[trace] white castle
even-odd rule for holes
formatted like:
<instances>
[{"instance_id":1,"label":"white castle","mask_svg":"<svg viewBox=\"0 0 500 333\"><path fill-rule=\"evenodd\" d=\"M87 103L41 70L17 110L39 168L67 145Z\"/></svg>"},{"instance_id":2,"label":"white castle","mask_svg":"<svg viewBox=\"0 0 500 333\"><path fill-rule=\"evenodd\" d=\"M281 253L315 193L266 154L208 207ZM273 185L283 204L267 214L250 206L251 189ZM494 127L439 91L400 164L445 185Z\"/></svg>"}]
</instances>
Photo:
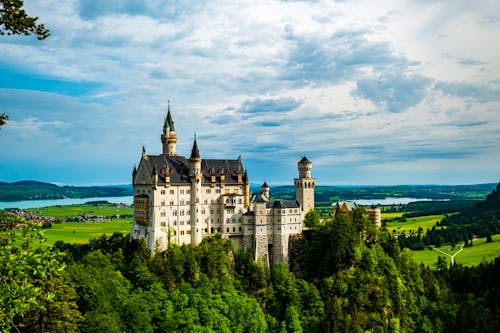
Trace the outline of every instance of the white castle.
<instances>
[{"instance_id":1,"label":"white castle","mask_svg":"<svg viewBox=\"0 0 500 333\"><path fill-rule=\"evenodd\" d=\"M234 160L208 159L201 158L195 136L190 158L177 155L176 150L177 137L169 106L161 137L163 152L159 155L148 155L143 147L142 157L138 166L133 169L134 215L131 237L135 239L144 239L151 252L164 250L170 243L183 244L198 244L205 238L218 233L234 242L236 248L251 250L255 259L261 258L267 266L279 261L288 262L289 236L301 234L304 216L314 205L314 192L316 180L311 177L312 163L304 156L298 163L299 177L293 180L296 190L296 201L272 200L268 185L264 183L259 194L250 193L250 182L240 156Z\"/></svg>"}]
</instances>

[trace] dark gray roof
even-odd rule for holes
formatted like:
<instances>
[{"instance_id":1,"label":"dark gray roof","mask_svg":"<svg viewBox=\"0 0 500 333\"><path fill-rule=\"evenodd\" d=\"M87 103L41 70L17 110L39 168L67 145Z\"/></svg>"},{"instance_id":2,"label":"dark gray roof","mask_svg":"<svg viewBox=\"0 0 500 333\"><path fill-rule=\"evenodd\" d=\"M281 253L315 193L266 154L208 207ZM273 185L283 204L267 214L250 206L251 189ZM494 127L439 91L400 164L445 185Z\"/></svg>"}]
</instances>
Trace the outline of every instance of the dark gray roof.
<instances>
[{"instance_id":1,"label":"dark gray roof","mask_svg":"<svg viewBox=\"0 0 500 333\"><path fill-rule=\"evenodd\" d=\"M200 155L196 139L195 137L193 146L191 156L190 158L200 158Z\"/></svg>"},{"instance_id":2,"label":"dark gray roof","mask_svg":"<svg viewBox=\"0 0 500 333\"><path fill-rule=\"evenodd\" d=\"M176 184L189 183L189 169L190 161L183 156L169 156L163 154L159 155L148 155L144 162L148 163L149 170L154 170L156 164L158 171L158 183L160 184L165 183L165 176L170 176L170 184ZM220 176L224 175L226 184L238 184L238 173L244 173L244 169L241 160L229 160L207 159L202 159L201 167L203 175L202 176L202 183L211 183L211 176L216 176L216 182L214 183L220 184Z\"/></svg>"},{"instance_id":3,"label":"dark gray roof","mask_svg":"<svg viewBox=\"0 0 500 333\"><path fill-rule=\"evenodd\" d=\"M302 164L305 163L310 163L310 162L307 158L306 156L302 156L304 157L298 162Z\"/></svg>"},{"instance_id":4,"label":"dark gray roof","mask_svg":"<svg viewBox=\"0 0 500 333\"><path fill-rule=\"evenodd\" d=\"M298 208L300 207L298 203L298 202L289 201L285 200L276 200L272 201L268 201L266 204L266 208Z\"/></svg>"}]
</instances>

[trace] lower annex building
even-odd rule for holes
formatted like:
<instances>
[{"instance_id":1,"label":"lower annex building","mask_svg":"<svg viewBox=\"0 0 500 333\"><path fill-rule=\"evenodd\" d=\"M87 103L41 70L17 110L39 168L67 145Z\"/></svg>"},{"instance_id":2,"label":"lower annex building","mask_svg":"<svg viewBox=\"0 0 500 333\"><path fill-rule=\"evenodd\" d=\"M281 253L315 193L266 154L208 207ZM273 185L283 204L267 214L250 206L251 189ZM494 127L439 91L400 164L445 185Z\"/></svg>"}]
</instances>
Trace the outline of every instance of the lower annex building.
<instances>
[{"instance_id":1,"label":"lower annex building","mask_svg":"<svg viewBox=\"0 0 500 333\"><path fill-rule=\"evenodd\" d=\"M298 163L298 178L294 179L296 194L296 201L272 200L268 186L265 182L261 188L261 193L255 194L250 192L250 180L240 157L233 160L210 159L202 158L195 137L190 158L176 154L177 137L169 106L161 137L163 152L158 155L148 155L144 148L139 165L133 169L134 215L131 237L135 239L144 239L148 247L152 252L165 249L170 244L199 244L203 238L219 233L225 238L232 240L236 247L251 250L256 260L261 258L267 266L279 261L288 262L288 244L290 236L301 234L304 216L314 205L314 192L316 181L311 175L312 163L304 156Z\"/></svg>"}]
</instances>

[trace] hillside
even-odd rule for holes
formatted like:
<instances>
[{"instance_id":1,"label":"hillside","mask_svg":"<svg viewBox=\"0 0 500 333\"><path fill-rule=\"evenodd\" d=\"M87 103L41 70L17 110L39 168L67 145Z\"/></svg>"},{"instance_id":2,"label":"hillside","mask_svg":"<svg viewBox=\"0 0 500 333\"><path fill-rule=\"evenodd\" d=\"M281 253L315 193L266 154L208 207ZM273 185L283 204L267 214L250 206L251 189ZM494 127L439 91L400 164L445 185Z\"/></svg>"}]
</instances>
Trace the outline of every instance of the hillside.
<instances>
[{"instance_id":1,"label":"hillside","mask_svg":"<svg viewBox=\"0 0 500 333\"><path fill-rule=\"evenodd\" d=\"M133 195L132 187L128 186L93 186L87 187L65 186L60 186L53 184L35 181L19 181L14 183L0 182L0 201L8 201L35 200L52 199L75 198L105 197L116 196L128 196Z\"/></svg>"},{"instance_id":2,"label":"hillside","mask_svg":"<svg viewBox=\"0 0 500 333\"><path fill-rule=\"evenodd\" d=\"M461 185L409 185L387 186L316 186L315 191L316 206L329 205L333 202L340 200L379 199L390 197L407 197L424 199L438 199L457 200L484 199L495 187L496 183L489 183L485 184ZM277 186L271 188L271 195L276 198L286 199L291 200L295 199L295 188L292 186ZM260 190L260 187L252 186L253 191Z\"/></svg>"}]
</instances>

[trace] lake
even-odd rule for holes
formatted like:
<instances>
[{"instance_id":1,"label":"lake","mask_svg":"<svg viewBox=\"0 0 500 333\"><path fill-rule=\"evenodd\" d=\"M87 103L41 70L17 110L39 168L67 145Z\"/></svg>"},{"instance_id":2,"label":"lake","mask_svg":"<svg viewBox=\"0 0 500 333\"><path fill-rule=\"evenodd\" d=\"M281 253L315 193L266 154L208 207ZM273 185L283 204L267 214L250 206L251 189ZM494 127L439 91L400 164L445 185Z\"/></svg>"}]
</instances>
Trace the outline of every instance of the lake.
<instances>
[{"instance_id":1,"label":"lake","mask_svg":"<svg viewBox=\"0 0 500 333\"><path fill-rule=\"evenodd\" d=\"M107 201L111 203L116 203L133 204L133 196L125 196L123 197L103 197L83 198L73 199L69 198L63 199L39 200L16 201L10 202L0 202L0 209L11 208L17 208L21 209L32 208L37 208L60 205L62 206L66 205L83 204L90 201ZM390 197L382 199L367 199L353 200L360 205L367 206L376 205L407 204L411 202L420 201L434 201L431 199L425 199L402 197Z\"/></svg>"},{"instance_id":2,"label":"lake","mask_svg":"<svg viewBox=\"0 0 500 333\"><path fill-rule=\"evenodd\" d=\"M90 201L107 201L111 203L118 203L129 204L129 205L133 203L133 196L124 196L120 197L103 197L81 198L52 199L48 200L32 200L20 201L4 202L0 202L0 209L11 208L27 209L28 208L37 208L60 205L62 206L66 205L83 204Z\"/></svg>"}]
</instances>

